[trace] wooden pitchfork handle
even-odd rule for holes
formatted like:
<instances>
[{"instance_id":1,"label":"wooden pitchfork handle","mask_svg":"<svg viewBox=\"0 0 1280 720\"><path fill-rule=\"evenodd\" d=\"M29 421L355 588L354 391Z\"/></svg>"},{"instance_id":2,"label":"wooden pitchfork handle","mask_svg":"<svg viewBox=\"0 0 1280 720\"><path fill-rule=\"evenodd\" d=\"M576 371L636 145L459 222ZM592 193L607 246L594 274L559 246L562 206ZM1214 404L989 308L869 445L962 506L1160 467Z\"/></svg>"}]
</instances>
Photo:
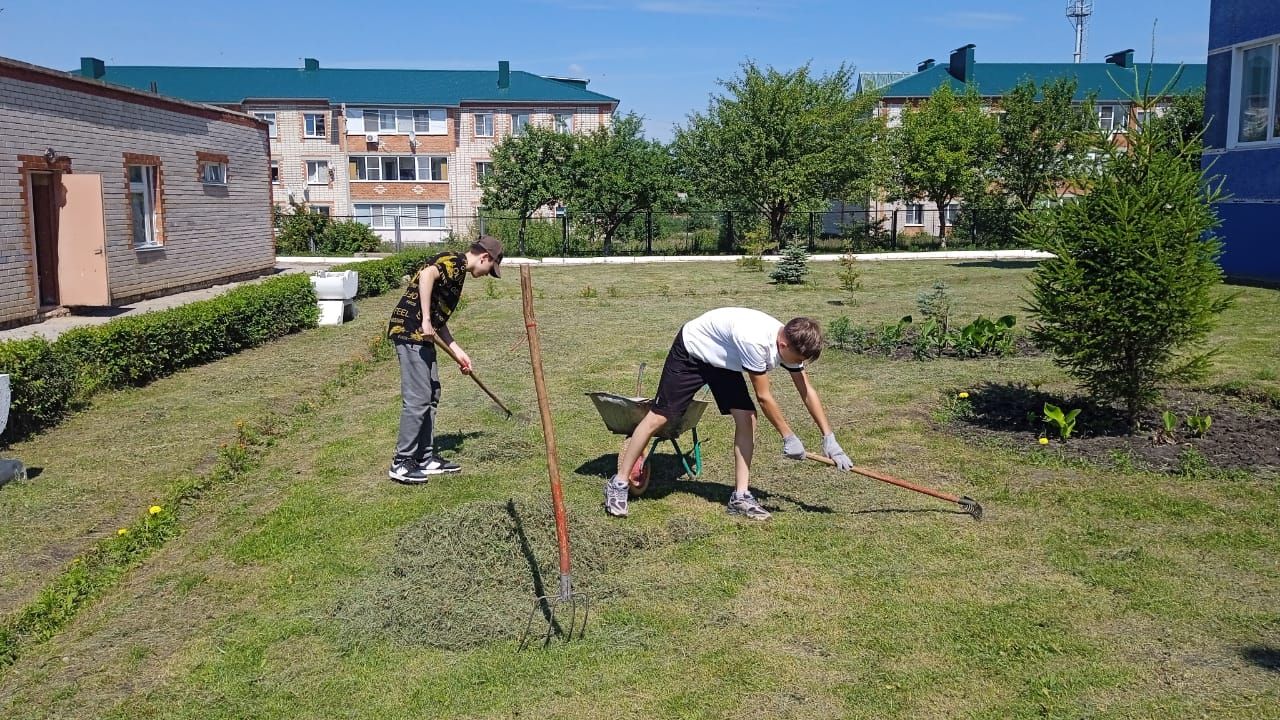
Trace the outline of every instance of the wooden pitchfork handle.
<instances>
[{"instance_id":1,"label":"wooden pitchfork handle","mask_svg":"<svg viewBox=\"0 0 1280 720\"><path fill-rule=\"evenodd\" d=\"M982 507L977 501L967 496L957 496L915 484L899 478L862 467L854 466L850 471L870 478L953 503L957 504L976 519L981 519L982 513ZM806 451L805 458L833 466L837 465L835 461L822 455Z\"/></svg>"},{"instance_id":2,"label":"wooden pitchfork handle","mask_svg":"<svg viewBox=\"0 0 1280 720\"><path fill-rule=\"evenodd\" d=\"M532 283L529 265L525 264L520 266L523 313L529 344L529 350L546 449L547 461L558 543L559 569L559 599L566 602L573 596L569 540L566 515L564 505L553 419L551 414L542 366L542 356L533 305Z\"/></svg>"},{"instance_id":3,"label":"wooden pitchfork handle","mask_svg":"<svg viewBox=\"0 0 1280 720\"><path fill-rule=\"evenodd\" d=\"M505 405L473 372L466 373L479 387L484 392L505 412L508 418L512 417L513 413ZM445 351L455 362L459 362L457 355L454 352L438 335L432 335L435 344Z\"/></svg>"}]
</instances>

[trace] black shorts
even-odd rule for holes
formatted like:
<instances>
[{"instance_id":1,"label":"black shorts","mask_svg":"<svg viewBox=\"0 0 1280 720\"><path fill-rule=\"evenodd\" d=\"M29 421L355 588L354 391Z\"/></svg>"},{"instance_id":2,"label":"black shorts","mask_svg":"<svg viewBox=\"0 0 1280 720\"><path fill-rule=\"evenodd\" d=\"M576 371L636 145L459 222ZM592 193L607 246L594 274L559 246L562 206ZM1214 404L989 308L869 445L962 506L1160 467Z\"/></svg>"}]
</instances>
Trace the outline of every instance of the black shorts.
<instances>
[{"instance_id":1,"label":"black shorts","mask_svg":"<svg viewBox=\"0 0 1280 720\"><path fill-rule=\"evenodd\" d=\"M685 347L682 329L677 335L664 364L655 402L652 407L652 411L670 420L681 418L703 385L709 386L721 414L726 415L735 409L753 411L755 407L742 372L715 367L690 355Z\"/></svg>"}]
</instances>

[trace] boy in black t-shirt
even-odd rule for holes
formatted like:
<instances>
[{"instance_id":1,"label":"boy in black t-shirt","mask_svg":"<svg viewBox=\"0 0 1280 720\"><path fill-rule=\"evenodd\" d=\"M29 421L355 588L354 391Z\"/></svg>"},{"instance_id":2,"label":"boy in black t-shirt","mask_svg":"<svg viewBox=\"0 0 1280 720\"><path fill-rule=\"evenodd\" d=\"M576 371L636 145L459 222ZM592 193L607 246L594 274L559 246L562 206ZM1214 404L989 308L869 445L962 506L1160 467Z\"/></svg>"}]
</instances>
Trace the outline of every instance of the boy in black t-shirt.
<instances>
[{"instance_id":1,"label":"boy in black t-shirt","mask_svg":"<svg viewBox=\"0 0 1280 720\"><path fill-rule=\"evenodd\" d=\"M438 336L455 354L463 373L471 373L471 359L457 343L448 328L447 323L457 306L467 273L474 277L499 277L503 251L501 241L485 234L464 253L442 253L434 257L415 275L392 313L387 333L394 343L401 371L402 407L396 450L388 476L400 483L423 484L430 475L457 472L461 467L438 456L434 449L435 417L441 393L434 336Z\"/></svg>"}]
</instances>

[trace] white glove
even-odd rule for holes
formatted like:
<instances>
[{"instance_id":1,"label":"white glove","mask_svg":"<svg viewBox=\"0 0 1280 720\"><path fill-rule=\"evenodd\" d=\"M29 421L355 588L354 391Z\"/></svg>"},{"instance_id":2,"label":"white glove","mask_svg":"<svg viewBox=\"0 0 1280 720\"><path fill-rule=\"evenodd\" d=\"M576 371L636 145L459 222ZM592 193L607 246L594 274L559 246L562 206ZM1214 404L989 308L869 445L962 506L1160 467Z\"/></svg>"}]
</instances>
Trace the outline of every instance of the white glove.
<instances>
[{"instance_id":1,"label":"white glove","mask_svg":"<svg viewBox=\"0 0 1280 720\"><path fill-rule=\"evenodd\" d=\"M805 457L805 451L802 441L794 434L783 437L783 454L788 458L795 460L803 460Z\"/></svg>"},{"instance_id":2,"label":"white glove","mask_svg":"<svg viewBox=\"0 0 1280 720\"><path fill-rule=\"evenodd\" d=\"M851 459L841 447L835 438L834 433L824 434L823 443L823 450L825 455L829 458L834 461L838 469L842 471L848 471L853 467L853 463Z\"/></svg>"}]
</instances>

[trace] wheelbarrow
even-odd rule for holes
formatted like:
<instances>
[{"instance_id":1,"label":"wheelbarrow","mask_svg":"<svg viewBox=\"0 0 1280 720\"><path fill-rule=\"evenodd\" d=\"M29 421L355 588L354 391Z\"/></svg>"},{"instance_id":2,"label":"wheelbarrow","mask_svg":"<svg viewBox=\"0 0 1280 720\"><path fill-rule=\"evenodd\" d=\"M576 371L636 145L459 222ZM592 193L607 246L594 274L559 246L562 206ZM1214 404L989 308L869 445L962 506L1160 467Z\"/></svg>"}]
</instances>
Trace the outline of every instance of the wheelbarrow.
<instances>
[{"instance_id":1,"label":"wheelbarrow","mask_svg":"<svg viewBox=\"0 0 1280 720\"><path fill-rule=\"evenodd\" d=\"M648 487L651 476L650 457L662 441L670 442L685 470L695 480L701 475L701 445L696 426L709 404L707 400L695 399L681 418L668 422L655 434L648 452L642 454L629 474L629 493L633 498L642 495ZM648 414L653 401L647 398L623 396L607 392L587 392L610 432L628 437L627 443L642 419ZM687 454L679 443L679 438L687 432L691 432L692 448Z\"/></svg>"}]
</instances>

